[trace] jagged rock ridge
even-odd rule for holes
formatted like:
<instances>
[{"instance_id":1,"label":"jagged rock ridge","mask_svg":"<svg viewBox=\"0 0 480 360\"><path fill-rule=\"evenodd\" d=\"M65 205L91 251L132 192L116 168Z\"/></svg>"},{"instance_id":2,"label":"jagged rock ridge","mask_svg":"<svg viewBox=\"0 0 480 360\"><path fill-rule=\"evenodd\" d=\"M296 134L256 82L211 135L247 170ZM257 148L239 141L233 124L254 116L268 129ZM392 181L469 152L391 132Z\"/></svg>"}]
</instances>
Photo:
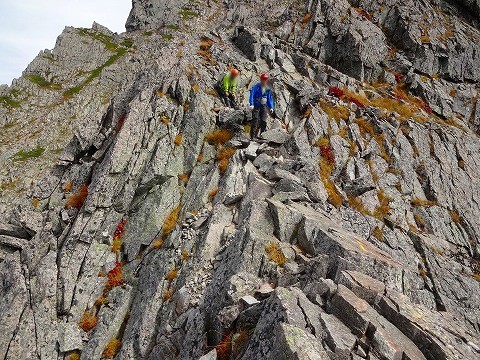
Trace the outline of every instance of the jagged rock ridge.
<instances>
[{"instance_id":1,"label":"jagged rock ridge","mask_svg":"<svg viewBox=\"0 0 480 360\"><path fill-rule=\"evenodd\" d=\"M0 279L0 353L4 359L399 359L474 359L479 357L479 167L478 108L479 50L479 1L290 1L265 5L254 1L192 2L173 0L134 0L126 33L118 35L95 23L92 29L65 29L53 51L43 51L11 86L0 89ZM242 71L239 98L245 100L260 71L270 70L277 107L262 142L249 142L244 131L249 111L222 109L212 86L232 64Z\"/></svg>"}]
</instances>

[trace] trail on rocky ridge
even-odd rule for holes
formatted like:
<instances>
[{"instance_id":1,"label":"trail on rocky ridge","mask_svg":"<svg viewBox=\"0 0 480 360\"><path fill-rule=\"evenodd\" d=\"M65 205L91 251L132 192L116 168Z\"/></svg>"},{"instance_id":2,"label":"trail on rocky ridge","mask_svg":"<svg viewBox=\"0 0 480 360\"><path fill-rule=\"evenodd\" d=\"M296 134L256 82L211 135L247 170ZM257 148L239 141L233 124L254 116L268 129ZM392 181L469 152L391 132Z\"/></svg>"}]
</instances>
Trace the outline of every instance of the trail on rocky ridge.
<instances>
[{"instance_id":1,"label":"trail on rocky ridge","mask_svg":"<svg viewBox=\"0 0 480 360\"><path fill-rule=\"evenodd\" d=\"M478 105L480 72L479 1L373 1L293 0L270 4L248 1L134 0L125 34L114 34L97 23L90 29L66 28L52 51L41 52L20 78L0 90L0 357L7 359L477 359L480 351L479 140L480 109ZM248 141L249 111L223 109L213 86L232 65L241 70L240 99L245 105L249 89L262 71L269 71L276 102L275 114L262 141Z\"/></svg>"}]
</instances>

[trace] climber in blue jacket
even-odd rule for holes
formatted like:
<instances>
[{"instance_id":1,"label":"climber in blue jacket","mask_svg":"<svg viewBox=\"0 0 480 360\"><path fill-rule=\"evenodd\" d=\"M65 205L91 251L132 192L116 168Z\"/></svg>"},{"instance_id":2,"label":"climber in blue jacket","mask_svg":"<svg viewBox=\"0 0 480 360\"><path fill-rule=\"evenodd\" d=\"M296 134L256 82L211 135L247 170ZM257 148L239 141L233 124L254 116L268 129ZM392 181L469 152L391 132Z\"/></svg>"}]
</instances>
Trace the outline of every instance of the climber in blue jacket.
<instances>
[{"instance_id":1,"label":"climber in blue jacket","mask_svg":"<svg viewBox=\"0 0 480 360\"><path fill-rule=\"evenodd\" d=\"M266 124L267 116L267 108L272 116L274 113L274 103L271 89L268 85L269 75L263 72L260 77L260 82L254 85L251 90L250 97L250 108L252 111L252 120L250 136L252 140L256 137L260 136L266 129L267 123Z\"/></svg>"}]
</instances>

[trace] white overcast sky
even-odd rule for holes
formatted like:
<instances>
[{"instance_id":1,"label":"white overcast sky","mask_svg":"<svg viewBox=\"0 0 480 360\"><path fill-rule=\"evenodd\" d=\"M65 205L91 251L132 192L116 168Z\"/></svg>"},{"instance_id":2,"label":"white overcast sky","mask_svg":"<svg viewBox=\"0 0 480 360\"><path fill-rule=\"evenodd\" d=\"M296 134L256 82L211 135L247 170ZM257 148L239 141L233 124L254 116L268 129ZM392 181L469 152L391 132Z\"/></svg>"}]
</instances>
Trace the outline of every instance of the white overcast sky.
<instances>
[{"instance_id":1,"label":"white overcast sky","mask_svg":"<svg viewBox=\"0 0 480 360\"><path fill-rule=\"evenodd\" d=\"M10 84L13 79L20 76L22 72L41 50L53 48L57 38L66 26L85 27L90 27L94 21L108 27L110 30L120 33L125 31L125 23L131 8L131 0L0 0L0 84Z\"/></svg>"}]
</instances>

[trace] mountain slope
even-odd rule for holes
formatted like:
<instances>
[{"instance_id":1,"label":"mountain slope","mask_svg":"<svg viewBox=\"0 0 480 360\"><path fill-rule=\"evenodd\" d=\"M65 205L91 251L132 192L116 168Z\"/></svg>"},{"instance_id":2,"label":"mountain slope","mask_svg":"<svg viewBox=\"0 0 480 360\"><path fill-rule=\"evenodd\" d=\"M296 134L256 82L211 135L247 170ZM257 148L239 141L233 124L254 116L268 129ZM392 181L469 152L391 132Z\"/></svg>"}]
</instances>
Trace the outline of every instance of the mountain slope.
<instances>
[{"instance_id":1,"label":"mountain slope","mask_svg":"<svg viewBox=\"0 0 480 360\"><path fill-rule=\"evenodd\" d=\"M479 40L478 1L289 1L267 5L249 1L195 2L173 0L134 0L125 34L115 35L96 23L92 29L65 29L53 51L42 52L12 86L1 88L0 186L0 354L6 359L136 359L361 359L471 359L478 358L480 273L479 243L478 122ZM243 124L251 116L248 111L223 109L213 87L231 65L241 69L240 99L246 102L248 91L261 71L270 71L277 108L262 142L249 142Z\"/></svg>"}]
</instances>

